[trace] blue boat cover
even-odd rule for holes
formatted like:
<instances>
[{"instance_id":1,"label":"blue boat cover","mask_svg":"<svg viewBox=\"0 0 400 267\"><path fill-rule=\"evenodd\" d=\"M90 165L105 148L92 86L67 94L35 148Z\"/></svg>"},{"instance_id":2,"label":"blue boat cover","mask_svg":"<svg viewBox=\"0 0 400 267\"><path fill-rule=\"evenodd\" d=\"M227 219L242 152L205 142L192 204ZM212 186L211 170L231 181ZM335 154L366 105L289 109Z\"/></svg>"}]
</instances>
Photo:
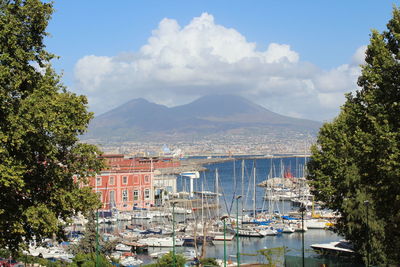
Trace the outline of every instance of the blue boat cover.
<instances>
[{"instance_id":1,"label":"blue boat cover","mask_svg":"<svg viewBox=\"0 0 400 267\"><path fill-rule=\"evenodd\" d=\"M288 216L282 216L282 219L287 220L297 220L297 218L295 218Z\"/></svg>"}]
</instances>

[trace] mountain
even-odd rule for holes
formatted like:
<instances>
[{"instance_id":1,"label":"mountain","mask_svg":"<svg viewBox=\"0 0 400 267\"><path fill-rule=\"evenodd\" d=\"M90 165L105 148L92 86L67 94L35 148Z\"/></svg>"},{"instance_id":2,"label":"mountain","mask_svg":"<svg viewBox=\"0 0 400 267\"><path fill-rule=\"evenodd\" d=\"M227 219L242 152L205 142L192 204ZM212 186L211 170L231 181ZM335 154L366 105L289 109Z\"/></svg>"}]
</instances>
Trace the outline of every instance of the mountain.
<instances>
[{"instance_id":1,"label":"mountain","mask_svg":"<svg viewBox=\"0 0 400 267\"><path fill-rule=\"evenodd\" d=\"M112 110L94 118L89 127L89 131L82 139L118 141L140 140L144 141L174 139L186 139L204 137L217 134L222 135L230 134L243 135L261 134L265 135L272 132L283 134L308 133L315 134L321 125L320 122L289 117L272 112L242 97L233 95L208 95L200 98L188 104L170 108L165 106L153 103L141 98L132 100Z\"/></svg>"}]
</instances>

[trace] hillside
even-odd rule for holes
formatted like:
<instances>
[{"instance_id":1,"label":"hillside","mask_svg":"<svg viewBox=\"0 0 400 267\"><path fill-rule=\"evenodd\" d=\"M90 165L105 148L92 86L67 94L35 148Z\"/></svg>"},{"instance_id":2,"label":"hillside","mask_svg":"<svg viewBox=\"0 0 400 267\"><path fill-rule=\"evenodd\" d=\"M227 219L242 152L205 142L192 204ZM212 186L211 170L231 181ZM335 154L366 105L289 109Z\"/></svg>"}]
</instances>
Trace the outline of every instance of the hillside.
<instances>
[{"instance_id":1,"label":"hillside","mask_svg":"<svg viewBox=\"0 0 400 267\"><path fill-rule=\"evenodd\" d=\"M272 112L242 97L231 95L212 95L202 97L188 104L170 108L159 104L152 103L144 99L134 99L120 106L93 119L89 127L89 131L82 139L117 141L141 140L142 141L179 139L186 140L193 138L205 138L209 135L219 134L224 135L228 134L247 135L258 134L267 135L272 132L280 132L284 137L286 132L289 138L294 133L300 133L315 134L321 125L319 122L289 117Z\"/></svg>"}]
</instances>

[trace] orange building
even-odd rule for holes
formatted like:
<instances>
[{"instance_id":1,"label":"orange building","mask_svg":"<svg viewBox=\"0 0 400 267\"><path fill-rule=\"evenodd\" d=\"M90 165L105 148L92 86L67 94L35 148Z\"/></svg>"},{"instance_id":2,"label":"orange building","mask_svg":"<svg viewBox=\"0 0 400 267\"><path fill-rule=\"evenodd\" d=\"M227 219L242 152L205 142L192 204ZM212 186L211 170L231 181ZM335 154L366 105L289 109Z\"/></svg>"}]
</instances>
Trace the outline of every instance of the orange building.
<instances>
[{"instance_id":1,"label":"orange building","mask_svg":"<svg viewBox=\"0 0 400 267\"><path fill-rule=\"evenodd\" d=\"M92 187L94 191L98 193L103 205L103 209L108 210L115 208L119 210L131 210L135 208L148 208L154 205L154 170L159 168L174 167L180 166L180 162L162 158L126 158L121 154L115 154L111 155L104 155L100 156L105 160L107 167L98 175L90 179L88 186Z\"/></svg>"}]
</instances>

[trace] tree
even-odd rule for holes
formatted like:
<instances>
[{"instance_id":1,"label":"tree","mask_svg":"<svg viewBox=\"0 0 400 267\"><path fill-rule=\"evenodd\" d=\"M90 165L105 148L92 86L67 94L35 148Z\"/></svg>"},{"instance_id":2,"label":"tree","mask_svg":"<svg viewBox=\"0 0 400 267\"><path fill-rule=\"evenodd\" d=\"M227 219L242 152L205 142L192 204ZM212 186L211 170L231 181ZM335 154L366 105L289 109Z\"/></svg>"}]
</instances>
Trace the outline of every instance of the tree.
<instances>
[{"instance_id":1,"label":"tree","mask_svg":"<svg viewBox=\"0 0 400 267\"><path fill-rule=\"evenodd\" d=\"M85 226L85 232L83 237L79 240L78 244L71 245L69 248L70 252L75 255L80 254L85 254L96 253L97 239L96 240L97 230L97 226L95 218L95 212L93 212L88 215L88 221ZM98 237L99 243L99 253L106 255L110 255L114 251L117 244L121 240L117 239L113 241L105 241L102 235L100 233Z\"/></svg>"},{"instance_id":2,"label":"tree","mask_svg":"<svg viewBox=\"0 0 400 267\"><path fill-rule=\"evenodd\" d=\"M356 251L361 254L366 263L369 257L372 264L388 264L400 262L400 188L400 52L400 10L394 6L393 17L387 25L387 30L382 33L372 31L370 42L366 51L365 64L361 66L362 73L358 80L359 89L354 95L348 93L346 102L342 108L339 116L329 123L324 124L320 130L316 145L312 147L312 156L308 166L309 173L308 177L318 200L325 202L326 206L334 211L339 212L341 216L336 226L338 232L353 243Z\"/></svg>"},{"instance_id":3,"label":"tree","mask_svg":"<svg viewBox=\"0 0 400 267\"><path fill-rule=\"evenodd\" d=\"M6 247L15 253L23 244L33 240L40 241L44 238L55 236L60 239L64 236L63 228L70 217L79 212L85 212L99 206L99 201L89 188L80 188L72 179L73 175L78 175L78 181L86 181L86 177L93 175L101 169L104 164L96 157L100 152L96 147L78 142L78 136L84 133L93 114L87 111L87 99L83 96L79 96L67 91L52 68L50 62L55 56L46 51L43 39L47 34L45 30L53 10L51 3L44 3L39 0L0 0L0 170L0 247Z\"/></svg>"},{"instance_id":4,"label":"tree","mask_svg":"<svg viewBox=\"0 0 400 267\"><path fill-rule=\"evenodd\" d=\"M147 267L156 267L173 266L173 255L171 251L170 252L164 255L159 259L158 259L156 263L145 265ZM176 264L175 266L179 267L183 267L185 265L186 261L186 259L180 254L176 254L175 256Z\"/></svg>"},{"instance_id":5,"label":"tree","mask_svg":"<svg viewBox=\"0 0 400 267\"><path fill-rule=\"evenodd\" d=\"M67 266L72 267L94 267L98 266L107 267L111 267L112 265L103 254L100 254L98 259L97 261L98 265L96 265L96 255L95 253L91 253L85 254L79 253L74 257L73 262L69 265Z\"/></svg>"}]
</instances>

